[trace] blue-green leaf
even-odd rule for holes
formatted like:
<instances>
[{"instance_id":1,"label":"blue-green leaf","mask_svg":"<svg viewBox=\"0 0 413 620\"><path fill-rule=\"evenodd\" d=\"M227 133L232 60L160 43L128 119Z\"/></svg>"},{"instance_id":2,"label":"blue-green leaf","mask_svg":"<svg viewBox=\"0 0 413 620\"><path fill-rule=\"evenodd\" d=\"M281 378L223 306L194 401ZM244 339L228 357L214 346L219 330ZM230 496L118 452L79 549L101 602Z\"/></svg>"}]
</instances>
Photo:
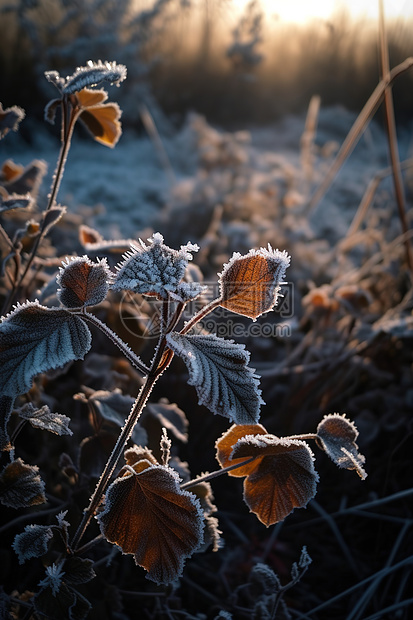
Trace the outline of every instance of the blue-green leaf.
<instances>
[{"instance_id":1,"label":"blue-green leaf","mask_svg":"<svg viewBox=\"0 0 413 620\"><path fill-rule=\"evenodd\" d=\"M254 424L258 422L260 410L260 406L263 402L259 386L259 379L248 365L250 355L243 345L211 335L183 335L172 331L167 337L168 346L184 360L189 372L189 384L195 386L200 404L207 406L212 412L223 416L238 424Z\"/></svg>"},{"instance_id":2,"label":"blue-green leaf","mask_svg":"<svg viewBox=\"0 0 413 620\"><path fill-rule=\"evenodd\" d=\"M41 556L46 554L48 550L48 545L53 535L53 529L48 526L34 524L30 524L25 527L24 531L16 536L12 545L14 550L18 556L20 564L23 564L28 559Z\"/></svg>"},{"instance_id":3,"label":"blue-green leaf","mask_svg":"<svg viewBox=\"0 0 413 620\"><path fill-rule=\"evenodd\" d=\"M91 344L91 334L85 322L79 317L63 309L49 308L42 306L36 302L31 302L19 307L7 316L0 325L0 366L2 370L0 377L0 394L14 396L27 392L31 387L33 379L36 375L62 366L72 360L83 359Z\"/></svg>"}]
</instances>

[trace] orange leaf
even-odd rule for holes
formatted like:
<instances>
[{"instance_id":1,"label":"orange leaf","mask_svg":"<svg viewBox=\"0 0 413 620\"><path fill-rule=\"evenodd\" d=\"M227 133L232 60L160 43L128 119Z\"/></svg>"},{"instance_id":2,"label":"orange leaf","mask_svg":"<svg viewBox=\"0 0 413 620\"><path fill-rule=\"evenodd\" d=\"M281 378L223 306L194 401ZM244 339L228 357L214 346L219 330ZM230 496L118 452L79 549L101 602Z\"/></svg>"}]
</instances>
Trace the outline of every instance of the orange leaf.
<instances>
[{"instance_id":1,"label":"orange leaf","mask_svg":"<svg viewBox=\"0 0 413 620\"><path fill-rule=\"evenodd\" d=\"M264 248L257 250L252 250L245 256L235 253L220 275L221 299L220 305L236 313L255 319L275 306L282 281L285 276L285 271L289 264L289 258L286 252L275 251L269 246L268 250Z\"/></svg>"},{"instance_id":2,"label":"orange leaf","mask_svg":"<svg viewBox=\"0 0 413 620\"><path fill-rule=\"evenodd\" d=\"M78 105L83 109L87 109L92 107L98 106L103 103L107 99L107 95L106 91L102 89L98 90L85 88L77 92L75 96L77 100Z\"/></svg>"},{"instance_id":3,"label":"orange leaf","mask_svg":"<svg viewBox=\"0 0 413 620\"><path fill-rule=\"evenodd\" d=\"M119 106L115 103L109 103L98 106L89 108L81 113L80 119L91 133L95 140L106 146L114 147L120 137L122 132L119 120L121 113Z\"/></svg>"},{"instance_id":4,"label":"orange leaf","mask_svg":"<svg viewBox=\"0 0 413 620\"><path fill-rule=\"evenodd\" d=\"M1 169L0 174L2 181L9 182L16 179L23 173L24 169L22 165L17 164L13 161L9 159L3 163Z\"/></svg>"},{"instance_id":5,"label":"orange leaf","mask_svg":"<svg viewBox=\"0 0 413 620\"><path fill-rule=\"evenodd\" d=\"M192 493L179 489L179 476L171 468L153 464L148 461L140 461L134 466L140 470L138 474L130 468L110 485L107 492L105 509L98 516L102 531L107 540L121 547L125 554L133 554L136 563L148 571L148 578L158 583L170 584L181 575L185 559L200 547L203 541L203 514L199 502Z\"/></svg>"},{"instance_id":6,"label":"orange leaf","mask_svg":"<svg viewBox=\"0 0 413 620\"><path fill-rule=\"evenodd\" d=\"M237 425L235 424L218 439L215 446L217 450L216 457L222 468L224 468L236 464L237 461L247 460L245 459L232 459L231 456L233 449L238 440L241 439L247 435L266 435L267 433L266 429L260 425ZM256 468L256 463L254 462L247 465L240 467L228 472L228 475L236 477L243 477L247 475Z\"/></svg>"}]
</instances>

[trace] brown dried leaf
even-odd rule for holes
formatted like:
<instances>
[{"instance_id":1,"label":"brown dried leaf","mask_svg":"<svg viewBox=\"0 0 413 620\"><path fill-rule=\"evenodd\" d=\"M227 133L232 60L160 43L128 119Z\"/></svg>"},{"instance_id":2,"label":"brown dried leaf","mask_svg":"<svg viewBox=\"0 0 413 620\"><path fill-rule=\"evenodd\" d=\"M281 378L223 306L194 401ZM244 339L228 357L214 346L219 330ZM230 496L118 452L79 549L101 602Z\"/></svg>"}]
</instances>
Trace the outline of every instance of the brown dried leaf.
<instances>
[{"instance_id":1,"label":"brown dried leaf","mask_svg":"<svg viewBox=\"0 0 413 620\"><path fill-rule=\"evenodd\" d=\"M269 311L276 305L281 283L285 275L285 271L289 264L289 257L286 252L275 251L269 246L268 250L264 248L257 250L252 250L245 256L235 253L229 263L225 265L220 277L221 301L220 305L236 313L255 319L264 313Z\"/></svg>"},{"instance_id":2,"label":"brown dried leaf","mask_svg":"<svg viewBox=\"0 0 413 620\"><path fill-rule=\"evenodd\" d=\"M244 481L244 500L248 506L267 527L284 519L294 508L303 507L315 496L318 476L314 468L312 452L306 442L285 438L281 438L268 434L262 425L233 426L217 442L217 458L223 468L252 457L256 458L250 463L227 473L230 475L247 477Z\"/></svg>"},{"instance_id":3,"label":"brown dried leaf","mask_svg":"<svg viewBox=\"0 0 413 620\"><path fill-rule=\"evenodd\" d=\"M255 465L255 469L246 478L244 482L244 500L249 507L267 527L285 519L295 508L305 507L310 500L315 496L318 476L314 468L313 455L308 445L303 441L284 439L269 435L256 437L248 436L238 442L233 451L234 458L254 456L259 457L250 465Z\"/></svg>"},{"instance_id":4,"label":"brown dried leaf","mask_svg":"<svg viewBox=\"0 0 413 620\"><path fill-rule=\"evenodd\" d=\"M358 435L358 431L354 423L347 419L345 415L335 414L325 415L317 428L317 438L318 442L328 455L339 467L351 470L355 470L362 479L366 478L367 474L362 467L365 461L365 457L359 453L356 441Z\"/></svg>"},{"instance_id":5,"label":"brown dried leaf","mask_svg":"<svg viewBox=\"0 0 413 620\"><path fill-rule=\"evenodd\" d=\"M178 474L168 467L152 464L147 461L139 461L135 466L139 473L130 468L110 485L107 492L105 509L98 517L102 531L108 541L120 546L125 554L133 554L136 563L148 571L148 578L158 583L170 584L181 575L185 559L200 547L203 541L203 514L198 500L191 493L180 490Z\"/></svg>"},{"instance_id":6,"label":"brown dried leaf","mask_svg":"<svg viewBox=\"0 0 413 620\"><path fill-rule=\"evenodd\" d=\"M57 296L61 303L67 308L75 308L96 305L102 302L108 293L111 275L105 258L95 263L93 262L86 256L68 259L63 268L60 268L60 273L56 280L60 287L57 292Z\"/></svg>"}]
</instances>

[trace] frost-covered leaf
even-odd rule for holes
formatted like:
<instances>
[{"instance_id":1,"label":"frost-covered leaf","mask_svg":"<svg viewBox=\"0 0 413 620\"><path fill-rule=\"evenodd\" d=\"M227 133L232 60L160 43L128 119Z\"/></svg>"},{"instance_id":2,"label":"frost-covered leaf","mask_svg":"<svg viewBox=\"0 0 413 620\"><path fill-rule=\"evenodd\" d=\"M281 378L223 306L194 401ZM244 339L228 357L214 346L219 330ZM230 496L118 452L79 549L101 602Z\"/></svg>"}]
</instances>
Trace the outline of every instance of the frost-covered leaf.
<instances>
[{"instance_id":1,"label":"frost-covered leaf","mask_svg":"<svg viewBox=\"0 0 413 620\"><path fill-rule=\"evenodd\" d=\"M208 287L203 285L199 282L181 282L177 287L176 292L170 294L172 298L185 303L196 299L200 295L206 291Z\"/></svg>"},{"instance_id":2,"label":"frost-covered leaf","mask_svg":"<svg viewBox=\"0 0 413 620\"><path fill-rule=\"evenodd\" d=\"M6 396L0 396L0 451L7 451L11 449L10 437L7 430L7 426L11 415L14 401L14 397Z\"/></svg>"},{"instance_id":3,"label":"frost-covered leaf","mask_svg":"<svg viewBox=\"0 0 413 620\"><path fill-rule=\"evenodd\" d=\"M98 516L103 534L111 542L120 546L125 554L133 554L136 563L148 571L148 578L158 583L170 584L181 575L185 559L199 548L203 540L203 516L199 502L194 495L180 489L178 475L172 469L142 460L135 464L133 472L129 469L112 483L107 491L105 509Z\"/></svg>"},{"instance_id":4,"label":"frost-covered leaf","mask_svg":"<svg viewBox=\"0 0 413 620\"><path fill-rule=\"evenodd\" d=\"M87 244L95 244L103 242L104 240L102 236L99 232L92 228L83 224L79 226L79 241L85 248Z\"/></svg>"},{"instance_id":5,"label":"frost-covered leaf","mask_svg":"<svg viewBox=\"0 0 413 620\"><path fill-rule=\"evenodd\" d=\"M108 292L111 275L106 259L98 260L95 264L86 255L82 257L68 258L61 269L57 278L57 282L60 287L57 291L57 295L62 305L68 308L77 308L96 305L100 303L105 299Z\"/></svg>"},{"instance_id":6,"label":"frost-covered leaf","mask_svg":"<svg viewBox=\"0 0 413 620\"><path fill-rule=\"evenodd\" d=\"M279 578L269 566L259 561L251 570L249 578L250 583L258 587L261 592L266 595L270 595L276 592L279 592L281 588L281 584Z\"/></svg>"},{"instance_id":7,"label":"frost-covered leaf","mask_svg":"<svg viewBox=\"0 0 413 620\"><path fill-rule=\"evenodd\" d=\"M64 579L65 583L72 585L76 585L89 582L97 575L93 569L93 561L89 559L72 556L66 559L63 568L65 574Z\"/></svg>"},{"instance_id":8,"label":"frost-covered leaf","mask_svg":"<svg viewBox=\"0 0 413 620\"><path fill-rule=\"evenodd\" d=\"M151 464L157 465L159 464L152 452L149 448L136 445L125 451L124 456L126 465L133 467L141 461L147 461Z\"/></svg>"},{"instance_id":9,"label":"frost-covered leaf","mask_svg":"<svg viewBox=\"0 0 413 620\"><path fill-rule=\"evenodd\" d=\"M94 407L104 419L116 425L120 428L124 426L126 418L129 414L135 399L128 395L123 395L120 390L117 388L111 392L102 390L96 391L88 398L88 402ZM136 423L131 438L137 445L147 445L147 433L140 423Z\"/></svg>"},{"instance_id":10,"label":"frost-covered leaf","mask_svg":"<svg viewBox=\"0 0 413 620\"><path fill-rule=\"evenodd\" d=\"M314 457L308 445L302 441L277 437L263 433L264 427L257 425L250 434L251 426L237 427L233 425L217 442L217 458L223 468L254 456L253 462L229 472L229 475L246 477L244 481L244 500L249 507L267 527L284 519L294 508L306 506L309 500L315 496L318 476L314 468ZM231 444L233 448L228 456ZM243 433L245 434L237 439Z\"/></svg>"},{"instance_id":11,"label":"frost-covered leaf","mask_svg":"<svg viewBox=\"0 0 413 620\"><path fill-rule=\"evenodd\" d=\"M128 290L138 293L156 296L167 300L169 293L176 293L179 285L184 276L188 261L192 259L192 252L199 250L198 246L190 243L181 247L179 251L170 248L163 243L163 237L160 233L156 233L148 239L150 246L141 241L139 246L132 245L130 251L125 253L123 261L117 266L118 272L112 288L119 291Z\"/></svg>"},{"instance_id":12,"label":"frost-covered leaf","mask_svg":"<svg viewBox=\"0 0 413 620\"><path fill-rule=\"evenodd\" d=\"M268 249L251 250L244 256L238 253L234 253L230 261L224 267L222 272L219 276L221 296L221 301L220 305L236 313L255 319L275 306L277 302L280 286L283 282L286 270L289 265L290 259L286 251L273 250L269 244Z\"/></svg>"},{"instance_id":13,"label":"frost-covered leaf","mask_svg":"<svg viewBox=\"0 0 413 620\"><path fill-rule=\"evenodd\" d=\"M0 366L2 370L0 377L0 393L11 396L26 393L31 387L33 378L40 373L62 366L69 361L83 358L90 348L91 342L91 335L86 323L79 317L71 314L65 309L50 309L37 303L29 302L11 312L0 324Z\"/></svg>"},{"instance_id":14,"label":"frost-covered leaf","mask_svg":"<svg viewBox=\"0 0 413 620\"><path fill-rule=\"evenodd\" d=\"M24 508L44 503L47 501L44 492L45 486L39 475L39 468L36 466L26 465L20 457L7 465L0 474L0 502L4 505L13 508Z\"/></svg>"},{"instance_id":15,"label":"frost-covered leaf","mask_svg":"<svg viewBox=\"0 0 413 620\"><path fill-rule=\"evenodd\" d=\"M55 121L56 111L58 107L62 103L62 99L60 98L56 98L51 100L46 104L44 111L44 120L48 122L53 125L54 125Z\"/></svg>"},{"instance_id":16,"label":"frost-covered leaf","mask_svg":"<svg viewBox=\"0 0 413 620\"><path fill-rule=\"evenodd\" d=\"M44 237L51 229L55 225L56 225L66 212L67 208L60 205L56 205L51 208L45 212L44 217L43 224L44 226L43 233Z\"/></svg>"},{"instance_id":17,"label":"frost-covered leaf","mask_svg":"<svg viewBox=\"0 0 413 620\"><path fill-rule=\"evenodd\" d=\"M9 180L2 183L9 195L17 194L18 195L24 195L30 192L32 198L34 199L42 182L43 178L47 172L47 164L42 160L35 159L22 170L20 174L12 175Z\"/></svg>"},{"instance_id":18,"label":"frost-covered leaf","mask_svg":"<svg viewBox=\"0 0 413 620\"><path fill-rule=\"evenodd\" d=\"M49 71L45 72L46 79L54 85L62 94L69 95L79 91L86 87L94 86L104 81L118 85L126 78L127 71L125 66L114 62L98 62L88 61L87 66L83 67L78 67L72 75L65 78L61 77L57 71Z\"/></svg>"},{"instance_id":19,"label":"frost-covered leaf","mask_svg":"<svg viewBox=\"0 0 413 620\"><path fill-rule=\"evenodd\" d=\"M213 413L222 415L239 424L255 423L259 420L260 406L263 402L259 386L259 379L248 365L250 355L243 345L211 335L183 335L173 331L167 337L168 346L184 360L189 372L189 384L195 386L200 404L207 406Z\"/></svg>"},{"instance_id":20,"label":"frost-covered leaf","mask_svg":"<svg viewBox=\"0 0 413 620\"><path fill-rule=\"evenodd\" d=\"M103 90L96 91L85 88L76 94L77 103L83 110L80 115L80 119L94 138L97 141L106 146L114 147L118 141L122 133L121 124L119 120L122 112L118 104L112 102L108 103L103 103L107 98L107 93Z\"/></svg>"},{"instance_id":21,"label":"frost-covered leaf","mask_svg":"<svg viewBox=\"0 0 413 620\"><path fill-rule=\"evenodd\" d=\"M156 421L156 433L158 433L159 426L166 428L168 432L172 434L175 438L184 443L188 442L188 421L183 410L178 407L175 403L169 403L165 398L156 403L148 403L142 413L140 420L143 426L150 432L152 426L151 421Z\"/></svg>"},{"instance_id":22,"label":"frost-covered leaf","mask_svg":"<svg viewBox=\"0 0 413 620\"><path fill-rule=\"evenodd\" d=\"M318 475L314 468L314 457L309 447L305 442L297 440L280 438L271 435L247 436L239 440L234 448L233 453L234 458L247 458L251 456L256 456L254 471L249 474L244 481L244 500L249 507L267 527L284 519L296 508L303 508L315 496L318 479Z\"/></svg>"},{"instance_id":23,"label":"frost-covered leaf","mask_svg":"<svg viewBox=\"0 0 413 620\"><path fill-rule=\"evenodd\" d=\"M26 526L23 532L15 536L12 546L18 556L20 565L29 559L47 554L49 543L53 536L53 530L50 526L36 525L31 524Z\"/></svg>"},{"instance_id":24,"label":"frost-covered leaf","mask_svg":"<svg viewBox=\"0 0 413 620\"><path fill-rule=\"evenodd\" d=\"M366 479L367 475L363 468L365 457L359 453L356 441L359 433L354 423L347 419L345 415L335 414L325 415L317 428L317 438L320 445L328 455L339 467L351 470L355 470L362 479Z\"/></svg>"},{"instance_id":25,"label":"frost-covered leaf","mask_svg":"<svg viewBox=\"0 0 413 620\"><path fill-rule=\"evenodd\" d=\"M0 102L0 140L11 130L16 132L20 122L24 119L25 115L25 111L18 106L13 106L9 108L4 109Z\"/></svg>"},{"instance_id":26,"label":"frost-covered leaf","mask_svg":"<svg viewBox=\"0 0 413 620\"><path fill-rule=\"evenodd\" d=\"M211 486L208 482L200 482L199 484L191 486L190 491L199 499L204 515L205 522L204 535L204 543L197 552L200 552L206 551L212 545L212 551L217 552L222 546L221 531L219 528L219 523L216 517L211 516L217 509L213 502L214 499Z\"/></svg>"},{"instance_id":27,"label":"frost-covered leaf","mask_svg":"<svg viewBox=\"0 0 413 620\"><path fill-rule=\"evenodd\" d=\"M33 427L42 429L60 435L72 435L73 433L69 428L70 418L65 415L51 412L47 405L42 406L41 408L37 409L30 403L20 409L18 413L21 418L28 420Z\"/></svg>"},{"instance_id":28,"label":"frost-covered leaf","mask_svg":"<svg viewBox=\"0 0 413 620\"><path fill-rule=\"evenodd\" d=\"M3 198L0 193L0 213L17 208L31 208L33 204L33 199L29 194L23 195L12 194L7 196L7 198Z\"/></svg>"}]
</instances>

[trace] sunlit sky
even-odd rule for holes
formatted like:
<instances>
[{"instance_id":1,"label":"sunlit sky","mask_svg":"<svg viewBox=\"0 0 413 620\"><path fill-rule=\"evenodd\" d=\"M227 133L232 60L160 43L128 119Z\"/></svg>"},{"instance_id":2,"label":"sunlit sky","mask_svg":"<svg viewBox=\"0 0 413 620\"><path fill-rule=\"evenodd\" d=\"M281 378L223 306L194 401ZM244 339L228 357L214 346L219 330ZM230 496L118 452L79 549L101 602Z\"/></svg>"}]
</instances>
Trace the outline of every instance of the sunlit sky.
<instances>
[{"instance_id":1,"label":"sunlit sky","mask_svg":"<svg viewBox=\"0 0 413 620\"><path fill-rule=\"evenodd\" d=\"M269 16L277 16L284 21L305 22L312 18L322 18L327 19L340 8L345 7L351 15L357 18L361 17L376 18L378 13L378 0L260 0L261 5L265 11ZM384 0L385 15L390 18L400 17L413 18L413 0ZM243 8L248 4L249 0L232 0L233 7Z\"/></svg>"}]
</instances>

